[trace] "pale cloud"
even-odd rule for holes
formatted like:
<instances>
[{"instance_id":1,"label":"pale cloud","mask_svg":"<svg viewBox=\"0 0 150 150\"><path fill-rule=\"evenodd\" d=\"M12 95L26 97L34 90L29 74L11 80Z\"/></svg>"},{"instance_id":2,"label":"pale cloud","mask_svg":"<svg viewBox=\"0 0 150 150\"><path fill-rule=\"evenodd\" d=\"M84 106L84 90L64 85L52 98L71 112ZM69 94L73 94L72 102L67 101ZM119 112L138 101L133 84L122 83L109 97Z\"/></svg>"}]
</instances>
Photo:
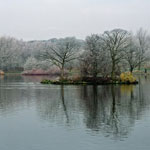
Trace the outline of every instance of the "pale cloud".
<instances>
[{"instance_id":1,"label":"pale cloud","mask_svg":"<svg viewBox=\"0 0 150 150\"><path fill-rule=\"evenodd\" d=\"M27 40L40 39L48 39L53 37L76 36L79 38L83 38L87 35L93 33L100 33L105 30L109 30L115 28L122 28L135 31L139 28L142 27L149 30L150 26L150 1L146 0L4 0L0 0L0 18L1 22L0 29L0 35L8 35Z\"/></svg>"}]
</instances>

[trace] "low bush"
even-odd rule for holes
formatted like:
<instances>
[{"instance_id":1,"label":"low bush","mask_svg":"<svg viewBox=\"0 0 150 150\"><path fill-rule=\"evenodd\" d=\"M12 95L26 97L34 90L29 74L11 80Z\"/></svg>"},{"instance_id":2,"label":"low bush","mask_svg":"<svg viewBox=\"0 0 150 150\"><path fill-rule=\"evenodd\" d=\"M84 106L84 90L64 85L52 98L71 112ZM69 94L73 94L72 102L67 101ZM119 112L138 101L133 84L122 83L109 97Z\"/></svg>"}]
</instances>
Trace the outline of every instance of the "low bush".
<instances>
[{"instance_id":1,"label":"low bush","mask_svg":"<svg viewBox=\"0 0 150 150\"><path fill-rule=\"evenodd\" d=\"M121 82L126 83L134 83L138 81L136 79L131 72L124 72L126 73L121 73L120 77L121 81Z\"/></svg>"}]
</instances>

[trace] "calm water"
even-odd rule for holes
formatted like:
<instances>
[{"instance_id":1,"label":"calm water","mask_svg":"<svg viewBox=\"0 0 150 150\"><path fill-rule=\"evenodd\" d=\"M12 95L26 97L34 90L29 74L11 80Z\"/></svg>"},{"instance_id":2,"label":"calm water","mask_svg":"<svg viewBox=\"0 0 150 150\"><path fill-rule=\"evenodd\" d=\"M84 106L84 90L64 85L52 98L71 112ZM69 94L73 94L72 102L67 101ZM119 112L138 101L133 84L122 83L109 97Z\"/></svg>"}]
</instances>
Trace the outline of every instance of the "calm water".
<instances>
[{"instance_id":1,"label":"calm water","mask_svg":"<svg viewBox=\"0 0 150 150\"><path fill-rule=\"evenodd\" d=\"M119 86L70 86L48 85L41 85L39 82L43 77L36 77L7 76L3 77L0 77L0 150L76 150L150 150L150 77L140 79L140 84L136 86L129 86L125 85Z\"/></svg>"}]
</instances>

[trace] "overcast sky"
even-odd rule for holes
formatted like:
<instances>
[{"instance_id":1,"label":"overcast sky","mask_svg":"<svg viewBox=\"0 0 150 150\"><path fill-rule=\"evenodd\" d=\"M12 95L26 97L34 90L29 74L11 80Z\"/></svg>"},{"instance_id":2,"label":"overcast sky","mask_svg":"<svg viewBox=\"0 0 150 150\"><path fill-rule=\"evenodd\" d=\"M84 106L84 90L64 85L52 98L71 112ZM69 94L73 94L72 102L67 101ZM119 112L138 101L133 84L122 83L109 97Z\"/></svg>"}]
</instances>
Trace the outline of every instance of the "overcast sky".
<instances>
[{"instance_id":1,"label":"overcast sky","mask_svg":"<svg viewBox=\"0 0 150 150\"><path fill-rule=\"evenodd\" d=\"M84 39L86 35L93 33L101 33L106 30L110 30L114 28L121 28L134 31L141 27L148 30L150 29L150 0L0 0L0 36L11 36L15 37L19 39L30 40L42 40L49 39L54 37L59 38L59 37L74 36Z\"/></svg>"}]
</instances>

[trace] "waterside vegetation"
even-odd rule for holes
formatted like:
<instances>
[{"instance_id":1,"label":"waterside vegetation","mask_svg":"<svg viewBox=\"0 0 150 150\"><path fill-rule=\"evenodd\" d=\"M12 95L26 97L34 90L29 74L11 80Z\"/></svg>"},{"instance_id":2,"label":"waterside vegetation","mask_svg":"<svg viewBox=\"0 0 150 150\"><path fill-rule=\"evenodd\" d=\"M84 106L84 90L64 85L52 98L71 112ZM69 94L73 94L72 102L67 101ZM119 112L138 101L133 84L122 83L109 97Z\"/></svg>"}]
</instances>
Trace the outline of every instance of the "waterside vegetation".
<instances>
[{"instance_id":1,"label":"waterside vegetation","mask_svg":"<svg viewBox=\"0 0 150 150\"><path fill-rule=\"evenodd\" d=\"M113 84L120 83L118 84L127 83L137 83L136 79L134 78L132 73L136 70L144 69L144 72L147 73L150 68L150 37L147 31L140 28L135 35L133 33L123 29L115 29L107 31L101 34L92 34L86 37L85 40L76 39L75 37L69 37L57 39L55 38L49 40L41 41L29 41L27 42L13 38L9 37L0 37L0 69L7 73L8 72L22 72L22 75L51 75L59 77L59 80L53 81L49 81L45 80L41 83L66 84Z\"/></svg>"}]
</instances>

